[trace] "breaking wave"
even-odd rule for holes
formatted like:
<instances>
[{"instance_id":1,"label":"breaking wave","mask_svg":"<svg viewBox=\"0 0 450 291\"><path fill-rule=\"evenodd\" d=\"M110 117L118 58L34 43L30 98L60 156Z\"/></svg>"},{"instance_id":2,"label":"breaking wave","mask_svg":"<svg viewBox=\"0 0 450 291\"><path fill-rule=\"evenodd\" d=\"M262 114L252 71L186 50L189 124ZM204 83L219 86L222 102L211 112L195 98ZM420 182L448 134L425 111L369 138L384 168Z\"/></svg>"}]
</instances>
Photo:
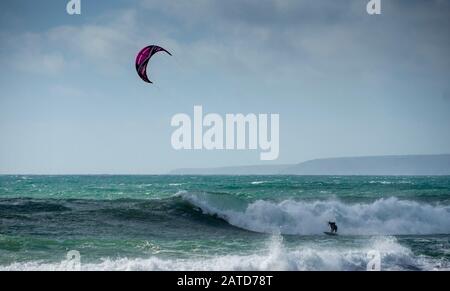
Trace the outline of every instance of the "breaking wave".
<instances>
[{"instance_id":1,"label":"breaking wave","mask_svg":"<svg viewBox=\"0 0 450 291\"><path fill-rule=\"evenodd\" d=\"M244 206L236 207L236 202L230 203L210 194L204 194L183 192L179 194L183 199L206 214L216 216L239 228L262 233L276 233L298 235L315 235L327 230L327 221L337 221L339 228L339 233L347 235L373 235L450 234L450 206L428 204L415 201L402 200L393 197L380 199L370 203L359 203L351 204L336 200L312 201L301 201L287 200L280 202L258 200Z\"/></svg>"},{"instance_id":2,"label":"breaking wave","mask_svg":"<svg viewBox=\"0 0 450 291\"><path fill-rule=\"evenodd\" d=\"M426 257L420 257L414 256L410 249L399 244L394 237L374 237L365 245L356 248L352 247L338 246L333 247L312 245L312 244L290 248L286 247L281 236L275 234L267 244L267 247L252 254L244 255L228 255L203 258L193 258L183 259L151 257L147 258L125 258L113 259L107 258L95 263L84 263L81 259L81 270L89 271L108 270L133 271L167 271L175 270L192 271L220 270L231 271L263 271L268 270L272 271L323 270L366 270L370 259L369 252L376 251L380 253L381 270L448 270L448 263ZM15 263L8 266L0 266L0 270L18 271L31 270L66 270L67 263L45 263L37 262L29 262Z\"/></svg>"}]
</instances>

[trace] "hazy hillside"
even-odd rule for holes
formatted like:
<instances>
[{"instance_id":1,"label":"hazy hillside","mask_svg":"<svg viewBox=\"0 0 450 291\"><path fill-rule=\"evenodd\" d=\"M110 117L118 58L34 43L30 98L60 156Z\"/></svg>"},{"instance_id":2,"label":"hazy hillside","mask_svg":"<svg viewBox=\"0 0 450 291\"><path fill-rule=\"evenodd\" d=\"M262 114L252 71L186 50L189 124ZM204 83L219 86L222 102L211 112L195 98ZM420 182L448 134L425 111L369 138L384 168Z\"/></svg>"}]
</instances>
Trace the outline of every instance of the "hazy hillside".
<instances>
[{"instance_id":1,"label":"hazy hillside","mask_svg":"<svg viewBox=\"0 0 450 291\"><path fill-rule=\"evenodd\" d=\"M317 159L304 162L298 164L290 165L254 166L230 167L214 168L192 169L176 169L169 174L180 175L450 175L450 153L443 155L416 155L394 156L353 157Z\"/></svg>"},{"instance_id":2,"label":"hazy hillside","mask_svg":"<svg viewBox=\"0 0 450 291\"><path fill-rule=\"evenodd\" d=\"M287 168L281 171L280 174L313 175L450 175L450 155L409 155L407 156L389 156L367 157L334 158L322 159L318 159L304 162Z\"/></svg>"}]
</instances>

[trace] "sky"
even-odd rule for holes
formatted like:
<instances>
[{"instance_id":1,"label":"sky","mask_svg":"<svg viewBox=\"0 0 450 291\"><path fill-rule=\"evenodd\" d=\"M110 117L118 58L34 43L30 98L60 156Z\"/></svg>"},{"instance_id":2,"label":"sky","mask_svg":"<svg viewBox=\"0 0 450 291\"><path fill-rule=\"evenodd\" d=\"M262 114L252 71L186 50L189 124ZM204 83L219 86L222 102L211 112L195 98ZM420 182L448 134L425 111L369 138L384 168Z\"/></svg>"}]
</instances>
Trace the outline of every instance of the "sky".
<instances>
[{"instance_id":1,"label":"sky","mask_svg":"<svg viewBox=\"0 0 450 291\"><path fill-rule=\"evenodd\" d=\"M102 1L82 0L82 15L67 15L65 0L6 0L0 2L0 125L0 174L161 174L177 168L296 163L314 158L352 156L450 153L450 0L382 0L382 15L369 15L366 11L367 0L232 0ZM259 161L259 150L222 151L175 151L171 145L171 117L178 113L193 115L193 105L202 105L205 113L276 113L280 115L280 155L276 161ZM134 69L134 59L140 49L151 44L161 45L172 53L173 57L160 54L151 59L149 75L154 84L150 85L139 79Z\"/></svg>"}]
</instances>

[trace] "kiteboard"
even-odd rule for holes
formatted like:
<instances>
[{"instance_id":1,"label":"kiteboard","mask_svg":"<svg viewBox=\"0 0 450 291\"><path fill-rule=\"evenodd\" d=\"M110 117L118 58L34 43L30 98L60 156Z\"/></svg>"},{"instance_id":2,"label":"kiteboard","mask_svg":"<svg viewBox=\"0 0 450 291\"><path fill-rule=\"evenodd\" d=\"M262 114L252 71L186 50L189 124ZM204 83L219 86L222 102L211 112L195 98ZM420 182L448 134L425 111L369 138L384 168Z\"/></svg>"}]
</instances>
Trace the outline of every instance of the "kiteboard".
<instances>
[{"instance_id":1,"label":"kiteboard","mask_svg":"<svg viewBox=\"0 0 450 291\"><path fill-rule=\"evenodd\" d=\"M324 234L331 236L338 236L338 234L333 232L324 232Z\"/></svg>"}]
</instances>

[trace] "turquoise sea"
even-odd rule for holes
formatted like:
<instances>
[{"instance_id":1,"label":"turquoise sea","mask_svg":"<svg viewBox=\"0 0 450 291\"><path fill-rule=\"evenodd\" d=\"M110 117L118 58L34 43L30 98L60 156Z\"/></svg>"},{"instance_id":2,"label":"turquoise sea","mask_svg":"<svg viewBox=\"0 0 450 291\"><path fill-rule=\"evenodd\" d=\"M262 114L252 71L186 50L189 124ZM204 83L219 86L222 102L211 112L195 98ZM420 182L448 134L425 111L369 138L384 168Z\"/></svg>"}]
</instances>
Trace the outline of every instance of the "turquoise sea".
<instances>
[{"instance_id":1,"label":"turquoise sea","mask_svg":"<svg viewBox=\"0 0 450 291\"><path fill-rule=\"evenodd\" d=\"M0 270L62 270L66 268L67 252L76 250L80 255L80 269L85 270L366 270L371 251L380 254L381 270L450 270L450 177L316 176L0 176ZM340 234L335 237L325 235L330 219L338 224Z\"/></svg>"}]
</instances>

